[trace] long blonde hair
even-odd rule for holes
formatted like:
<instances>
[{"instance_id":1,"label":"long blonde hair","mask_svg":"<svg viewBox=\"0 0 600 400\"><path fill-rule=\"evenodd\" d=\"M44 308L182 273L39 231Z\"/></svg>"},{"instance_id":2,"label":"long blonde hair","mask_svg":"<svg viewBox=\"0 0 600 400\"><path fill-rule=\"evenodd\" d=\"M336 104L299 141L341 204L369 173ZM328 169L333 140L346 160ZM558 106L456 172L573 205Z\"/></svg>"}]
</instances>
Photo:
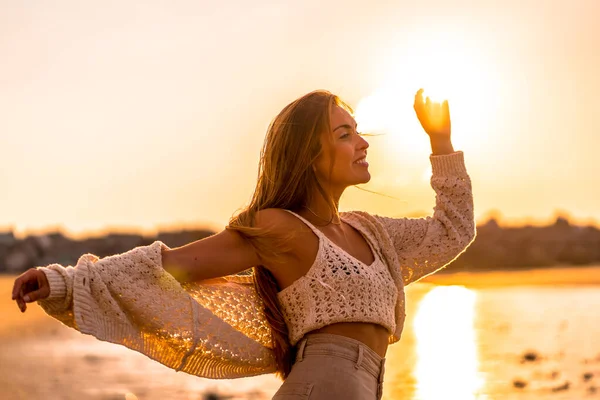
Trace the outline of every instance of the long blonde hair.
<instances>
[{"instance_id":1,"label":"long blonde hair","mask_svg":"<svg viewBox=\"0 0 600 400\"><path fill-rule=\"evenodd\" d=\"M260 155L260 159L257 184L249 205L230 219L227 229L236 231L251 243L263 260L278 260L284 252L290 250L289 242L293 237L293 231L286 238L264 229L254 227L254 221L257 211L270 208L278 208L296 211L309 204L311 194L319 192L328 203L333 214L339 218L336 202L318 181L313 165L323 150L321 144L322 133L330 131L330 111L335 106L341 107L352 113L352 109L338 97L327 91L319 90L307 94L297 99L285 107L274 119L269 126ZM288 376L295 358L295 352L288 340L288 331L283 315L280 310L277 295L279 288L273 275L263 265L253 267L254 284L264 303L264 312L270 327L276 363L276 373L282 380ZM333 171L334 153L329 173ZM331 140L331 135L323 135Z\"/></svg>"}]
</instances>

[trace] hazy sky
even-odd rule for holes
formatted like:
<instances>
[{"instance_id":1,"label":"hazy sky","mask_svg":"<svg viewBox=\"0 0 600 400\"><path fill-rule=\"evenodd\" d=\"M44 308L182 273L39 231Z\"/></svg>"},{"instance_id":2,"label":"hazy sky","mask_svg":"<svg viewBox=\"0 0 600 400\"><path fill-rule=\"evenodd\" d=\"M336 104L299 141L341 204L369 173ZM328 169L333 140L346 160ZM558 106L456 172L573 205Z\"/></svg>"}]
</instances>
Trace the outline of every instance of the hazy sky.
<instances>
[{"instance_id":1,"label":"hazy sky","mask_svg":"<svg viewBox=\"0 0 600 400\"><path fill-rule=\"evenodd\" d=\"M477 218L484 221L492 210L498 210L509 222L547 221L560 209L580 221L600 220L600 167L598 163L600 142L600 4L597 0L391 1L217 1L54 1L0 1L0 230L13 229L17 234L56 227L73 236L104 229L137 230L203 225L222 230L231 216L248 202L256 182L259 155L268 123L287 103L314 89L329 89L356 107L359 127L387 134L368 139L372 181L362 187L401 199L397 200L349 188L342 198L341 210L359 209L382 215L395 216L431 214L435 196L429 185L428 141L412 111L412 97L419 87L450 101L455 149L463 150L473 182Z\"/></svg>"}]
</instances>

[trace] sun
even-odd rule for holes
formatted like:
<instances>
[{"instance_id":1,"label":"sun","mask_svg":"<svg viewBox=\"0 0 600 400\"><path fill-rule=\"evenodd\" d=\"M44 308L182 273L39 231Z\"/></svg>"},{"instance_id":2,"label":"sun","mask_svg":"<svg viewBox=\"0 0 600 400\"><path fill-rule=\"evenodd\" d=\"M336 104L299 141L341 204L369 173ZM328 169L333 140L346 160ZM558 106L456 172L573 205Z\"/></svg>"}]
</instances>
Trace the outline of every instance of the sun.
<instances>
[{"instance_id":1,"label":"sun","mask_svg":"<svg viewBox=\"0 0 600 400\"><path fill-rule=\"evenodd\" d=\"M477 150L484 146L486 139L484 133L494 117L494 112L498 102L498 81L495 77L495 66L486 60L484 49L474 39L470 39L473 33L461 33L458 29L433 31L416 29L406 34L410 41L402 44L392 51L393 56L387 61L387 71L381 87L360 101L356 108L355 117L362 132L386 133L386 148L406 156L421 155L429 150L429 142L416 117L413 109L414 95L419 88L424 88L424 99L427 95L434 101L441 102L446 99L449 101L452 125L452 139L455 147L467 151L473 149Z\"/></svg>"}]
</instances>

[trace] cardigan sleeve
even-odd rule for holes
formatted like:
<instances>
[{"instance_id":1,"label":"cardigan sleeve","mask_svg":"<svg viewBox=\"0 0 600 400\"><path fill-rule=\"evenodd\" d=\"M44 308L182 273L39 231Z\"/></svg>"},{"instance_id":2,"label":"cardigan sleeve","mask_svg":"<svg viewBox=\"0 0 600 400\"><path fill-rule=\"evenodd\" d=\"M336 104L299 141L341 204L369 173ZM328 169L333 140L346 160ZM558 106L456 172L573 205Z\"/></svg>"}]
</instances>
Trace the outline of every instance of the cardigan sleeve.
<instances>
[{"instance_id":1,"label":"cardigan sleeve","mask_svg":"<svg viewBox=\"0 0 600 400\"><path fill-rule=\"evenodd\" d=\"M175 370L213 379L245 377L274 372L274 358L270 345L270 331L263 312L263 303L253 287L252 276L226 276L221 278L181 284L162 268L162 249L166 247L162 242L156 241L150 245L137 247L127 252L100 259L91 253L80 257L76 266L64 267L58 264L38 268L46 274L50 285L50 296L37 302L46 313L82 333L135 350Z\"/></svg>"},{"instance_id":2,"label":"cardigan sleeve","mask_svg":"<svg viewBox=\"0 0 600 400\"><path fill-rule=\"evenodd\" d=\"M47 313L71 328L77 329L72 308L73 292L72 294L73 285L74 267L70 266L64 267L59 264L52 264L45 267L37 267L37 269L42 270L48 279L50 290L49 297L42 300L38 300L38 303L44 310Z\"/></svg>"},{"instance_id":3,"label":"cardigan sleeve","mask_svg":"<svg viewBox=\"0 0 600 400\"><path fill-rule=\"evenodd\" d=\"M447 265L461 254L475 238L476 232L474 217L472 188L470 178L465 168L463 152L459 151L448 155L430 155L432 167L431 185L436 194L436 203L433 216L422 218L393 218L374 215L382 224L390 237L399 260L403 282L407 285L435 272Z\"/></svg>"}]
</instances>

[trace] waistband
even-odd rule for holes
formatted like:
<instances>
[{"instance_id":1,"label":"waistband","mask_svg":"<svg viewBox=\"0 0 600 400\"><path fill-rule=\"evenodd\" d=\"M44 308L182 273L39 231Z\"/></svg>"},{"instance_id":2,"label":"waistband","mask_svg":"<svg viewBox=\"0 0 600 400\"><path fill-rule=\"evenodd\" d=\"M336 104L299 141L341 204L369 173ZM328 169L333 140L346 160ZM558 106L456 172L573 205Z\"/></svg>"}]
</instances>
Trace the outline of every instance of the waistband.
<instances>
[{"instance_id":1,"label":"waistband","mask_svg":"<svg viewBox=\"0 0 600 400\"><path fill-rule=\"evenodd\" d=\"M296 362L300 362L305 357L309 355L321 355L325 354L339 356L355 362L355 368L363 367L368 372L381 384L382 383L385 370L385 358L376 353L374 350L358 340L340 335L327 333L312 333L306 335L297 343Z\"/></svg>"}]
</instances>

